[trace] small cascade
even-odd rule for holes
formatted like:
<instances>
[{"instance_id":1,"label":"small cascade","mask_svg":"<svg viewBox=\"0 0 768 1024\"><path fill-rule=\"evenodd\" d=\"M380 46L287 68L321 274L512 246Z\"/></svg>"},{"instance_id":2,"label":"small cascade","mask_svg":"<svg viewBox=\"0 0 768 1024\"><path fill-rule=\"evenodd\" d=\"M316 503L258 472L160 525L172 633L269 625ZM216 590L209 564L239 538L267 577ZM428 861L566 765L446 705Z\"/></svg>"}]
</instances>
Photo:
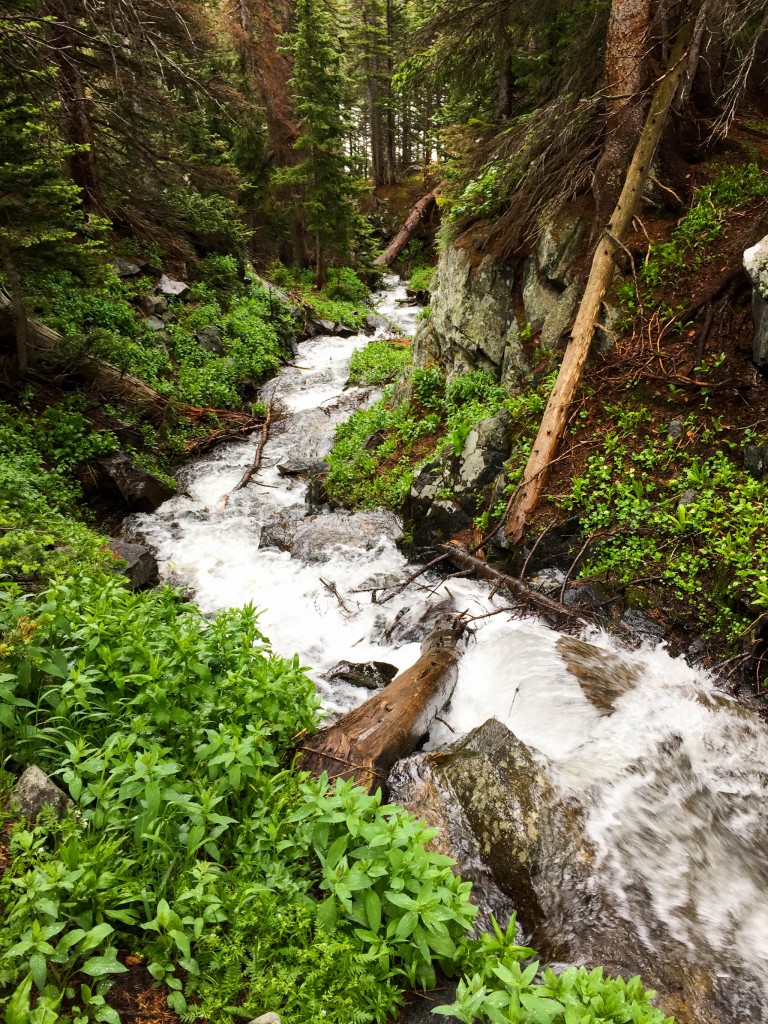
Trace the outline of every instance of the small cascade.
<instances>
[{"instance_id":1,"label":"small cascade","mask_svg":"<svg viewBox=\"0 0 768 1024\"><path fill-rule=\"evenodd\" d=\"M463 655L454 697L435 725L422 755L395 768L394 790L429 818L429 799L449 805L458 792L442 779L430 778L429 751L446 749L493 717L525 748L553 796L544 820L548 834L565 844L558 852L539 840L540 829L531 825L543 862L535 866L532 892L541 906L552 906L552 956L604 960L612 969L642 973L670 993L668 1004L681 1021L768 1021L768 734L761 720L724 697L706 675L655 646L628 653L602 632L576 639L563 636L536 619L499 614L479 621ZM205 612L252 603L262 610L260 622L276 651L310 666L326 711L339 714L365 699L369 693L333 670L340 663L382 662L401 669L413 663L432 619L443 609L480 614L505 607L481 582L425 577L382 604L374 596L415 571L395 544L401 525L392 513L319 511L306 504L307 481L295 464L321 461L331 447L335 426L379 395L375 388L346 386L351 354L371 339L361 334L349 338L323 337L300 343L295 366L285 368L263 391L282 410L264 450L262 469L220 512L220 503L253 459L255 441L228 444L180 471L178 495L151 515L134 516L129 527L155 548L166 576L190 589ZM513 902L497 887L488 864L493 858L470 828L471 810L434 811L457 840L456 851L496 914L508 912ZM377 312L404 334L413 334L418 311L394 277L375 298Z\"/></svg>"}]
</instances>

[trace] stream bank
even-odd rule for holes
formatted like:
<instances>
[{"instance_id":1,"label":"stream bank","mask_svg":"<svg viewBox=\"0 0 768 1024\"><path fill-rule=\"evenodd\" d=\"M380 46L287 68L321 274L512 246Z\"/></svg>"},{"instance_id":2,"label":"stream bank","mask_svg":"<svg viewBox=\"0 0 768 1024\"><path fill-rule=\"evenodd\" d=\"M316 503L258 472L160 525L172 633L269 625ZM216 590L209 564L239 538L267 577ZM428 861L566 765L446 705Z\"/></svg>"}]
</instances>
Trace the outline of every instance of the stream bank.
<instances>
[{"instance_id":1,"label":"stream bank","mask_svg":"<svg viewBox=\"0 0 768 1024\"><path fill-rule=\"evenodd\" d=\"M768 939L764 870L766 730L758 717L721 695L710 678L651 642L630 653L600 630L579 641L564 637L536 618L516 618L504 599L474 580L425 577L385 602L381 597L412 570L396 544L401 523L392 513L328 511L307 505L307 479L285 471L286 460L322 461L337 422L376 396L370 388L345 388L348 358L368 338L318 338L300 345L296 363L271 383L286 412L265 449L263 467L248 487L234 495L222 513L218 505L253 457L253 443L223 447L181 473L179 494L153 514L133 517L129 528L157 550L165 576L189 587L205 612L253 602L264 609L259 623L278 651L309 664L326 711L339 715L368 696L335 671L339 663L383 663L401 669L417 659L418 645L437 615L449 610L482 616L460 662L456 690L428 738L424 752L396 766L390 783L393 795L425 817L445 824L443 838L468 877L476 880L485 912L495 909L502 917L519 905L521 925L551 960L605 962L611 971L642 974L660 986L662 1003L683 1022L766 1020ZM379 312L410 334L417 310L404 303L403 287L391 278L377 300Z\"/></svg>"}]
</instances>

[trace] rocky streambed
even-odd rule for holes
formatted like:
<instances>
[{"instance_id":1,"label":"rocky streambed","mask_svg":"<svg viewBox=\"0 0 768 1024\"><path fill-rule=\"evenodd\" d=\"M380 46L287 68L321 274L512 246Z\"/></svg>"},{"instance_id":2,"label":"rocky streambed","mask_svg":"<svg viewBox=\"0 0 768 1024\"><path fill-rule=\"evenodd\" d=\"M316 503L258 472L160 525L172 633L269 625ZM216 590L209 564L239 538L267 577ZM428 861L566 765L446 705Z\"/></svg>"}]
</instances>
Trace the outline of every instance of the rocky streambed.
<instances>
[{"instance_id":1,"label":"rocky streambed","mask_svg":"<svg viewBox=\"0 0 768 1024\"><path fill-rule=\"evenodd\" d=\"M330 511L312 477L330 447L336 424L377 395L372 388L346 388L348 359L370 339L361 334L347 338L324 336L300 344L296 360L266 390L285 413L271 432L259 473L222 508L221 501L252 461L255 442L225 446L181 472L179 493L153 513L133 516L128 529L156 550L164 575L186 585L206 612L252 602L263 610L260 624L278 652L310 664L321 700L331 714L349 709L418 657L419 643L446 610L477 616L460 659L457 686L420 752L394 767L390 795L441 827L440 843L458 859L463 874L474 881L484 917L493 913L503 922L517 908L523 930L550 961L602 963L612 972L642 975L659 988L662 1005L684 1022L768 1020L768 864L766 856L768 735L761 721L723 696L708 677L652 643L630 652L597 630L581 638L562 636L539 619L513 617L501 595L489 596L489 586L464 579L421 578L397 594L387 589L414 571L396 545L401 523L391 513ZM410 335L418 311L396 278L376 298L379 314ZM486 431L488 445L496 444L496 428Z\"/></svg>"}]
</instances>

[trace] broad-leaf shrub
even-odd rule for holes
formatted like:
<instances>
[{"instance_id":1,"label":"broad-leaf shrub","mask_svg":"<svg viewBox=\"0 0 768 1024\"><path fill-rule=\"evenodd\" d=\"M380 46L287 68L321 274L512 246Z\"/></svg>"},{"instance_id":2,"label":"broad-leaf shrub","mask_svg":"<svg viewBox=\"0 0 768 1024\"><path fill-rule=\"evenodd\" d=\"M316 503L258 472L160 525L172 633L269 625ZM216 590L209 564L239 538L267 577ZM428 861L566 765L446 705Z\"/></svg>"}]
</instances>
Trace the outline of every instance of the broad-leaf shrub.
<instances>
[{"instance_id":1,"label":"broad-leaf shrub","mask_svg":"<svg viewBox=\"0 0 768 1024\"><path fill-rule=\"evenodd\" d=\"M338 781L330 792L326 776L305 782L301 788L306 800L293 815L319 861L322 877L319 889L328 894L318 909L318 919L327 930L348 922L356 926L353 932L365 949L373 971L384 980L395 974L404 976L411 985L435 986L435 964L453 975L464 938L478 911L469 901L470 885L452 872L453 859L428 850L425 846L438 833L395 805L382 805L381 792L371 796L351 782Z\"/></svg>"}]
</instances>

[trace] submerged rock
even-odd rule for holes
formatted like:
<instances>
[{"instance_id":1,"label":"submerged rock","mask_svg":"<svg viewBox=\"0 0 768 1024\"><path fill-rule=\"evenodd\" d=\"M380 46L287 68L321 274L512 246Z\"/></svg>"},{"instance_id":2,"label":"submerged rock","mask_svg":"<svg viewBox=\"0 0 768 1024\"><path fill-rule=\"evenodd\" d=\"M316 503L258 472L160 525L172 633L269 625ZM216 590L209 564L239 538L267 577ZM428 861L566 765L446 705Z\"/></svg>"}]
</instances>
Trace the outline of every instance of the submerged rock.
<instances>
[{"instance_id":1,"label":"submerged rock","mask_svg":"<svg viewBox=\"0 0 768 1024\"><path fill-rule=\"evenodd\" d=\"M350 685L371 690L378 690L386 686L394 679L398 672L397 667L385 662L373 661L362 663L356 663L348 661L341 661L327 673L325 678L332 682L344 682Z\"/></svg>"},{"instance_id":2,"label":"submerged rock","mask_svg":"<svg viewBox=\"0 0 768 1024\"><path fill-rule=\"evenodd\" d=\"M12 791L10 799L12 805L17 805L21 814L33 823L43 808L50 805L57 817L62 818L74 805L68 795L52 782L50 778L37 765L31 765L22 774Z\"/></svg>"},{"instance_id":3,"label":"submerged rock","mask_svg":"<svg viewBox=\"0 0 768 1024\"><path fill-rule=\"evenodd\" d=\"M357 549L361 551L368 551L378 547L384 542L393 542L401 534L401 525L396 516L384 511L346 513L339 512L310 518L301 523L295 533L290 546L291 554L307 562L323 562L332 559L339 549Z\"/></svg>"}]
</instances>

